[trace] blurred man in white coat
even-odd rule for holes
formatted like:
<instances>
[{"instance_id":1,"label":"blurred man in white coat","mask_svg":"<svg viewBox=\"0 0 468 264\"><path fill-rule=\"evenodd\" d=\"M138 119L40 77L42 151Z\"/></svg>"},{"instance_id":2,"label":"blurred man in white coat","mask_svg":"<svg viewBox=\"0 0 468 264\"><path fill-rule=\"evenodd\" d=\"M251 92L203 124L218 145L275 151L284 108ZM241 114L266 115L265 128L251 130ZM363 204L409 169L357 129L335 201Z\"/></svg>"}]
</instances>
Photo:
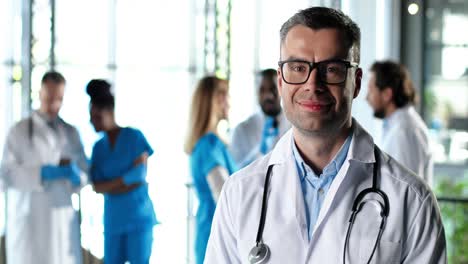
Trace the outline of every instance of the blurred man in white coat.
<instances>
[{"instance_id":1,"label":"blurred man in white coat","mask_svg":"<svg viewBox=\"0 0 468 264\"><path fill-rule=\"evenodd\" d=\"M73 193L78 192L86 182L87 161L78 132L74 127L65 122L58 116L63 100L65 85L65 78L58 72L48 72L43 76L40 92L40 108L32 113L30 117L23 119L12 127L6 139L1 166L1 177L4 182L7 196L6 235L7 264L27 264L36 263L59 264L82 264L78 215L72 206L71 197Z\"/></svg>"},{"instance_id":2,"label":"blurred man in white coat","mask_svg":"<svg viewBox=\"0 0 468 264\"><path fill-rule=\"evenodd\" d=\"M280 137L291 127L282 110L277 89L277 71L273 69L266 69L259 73L260 80L258 90L258 100L261 110L248 118L237 126L233 132L230 150L239 168L244 167L256 159L271 151Z\"/></svg>"},{"instance_id":3,"label":"blurred man in white coat","mask_svg":"<svg viewBox=\"0 0 468 264\"><path fill-rule=\"evenodd\" d=\"M432 182L433 170L433 165L432 154L429 147L429 143L428 128L413 106L415 102L415 90L406 67L395 62L389 61L378 61L373 64L371 68L371 77L368 84L368 89L367 100L374 111L374 116L383 120L383 124L381 140L377 143L381 148L402 164L413 171L419 176L424 178L430 186Z\"/></svg>"}]
</instances>

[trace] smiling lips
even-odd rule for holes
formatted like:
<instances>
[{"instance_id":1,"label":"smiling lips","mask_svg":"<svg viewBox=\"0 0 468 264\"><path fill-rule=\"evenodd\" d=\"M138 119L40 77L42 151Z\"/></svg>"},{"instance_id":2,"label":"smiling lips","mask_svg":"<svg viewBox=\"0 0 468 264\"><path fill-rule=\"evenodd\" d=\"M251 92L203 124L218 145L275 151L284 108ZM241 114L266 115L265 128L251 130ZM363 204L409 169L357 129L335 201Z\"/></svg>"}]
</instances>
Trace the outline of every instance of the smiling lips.
<instances>
[{"instance_id":1,"label":"smiling lips","mask_svg":"<svg viewBox=\"0 0 468 264\"><path fill-rule=\"evenodd\" d=\"M309 112L322 112L329 108L331 105L331 103L327 102L321 102L313 100L299 100L298 103L302 108Z\"/></svg>"}]
</instances>

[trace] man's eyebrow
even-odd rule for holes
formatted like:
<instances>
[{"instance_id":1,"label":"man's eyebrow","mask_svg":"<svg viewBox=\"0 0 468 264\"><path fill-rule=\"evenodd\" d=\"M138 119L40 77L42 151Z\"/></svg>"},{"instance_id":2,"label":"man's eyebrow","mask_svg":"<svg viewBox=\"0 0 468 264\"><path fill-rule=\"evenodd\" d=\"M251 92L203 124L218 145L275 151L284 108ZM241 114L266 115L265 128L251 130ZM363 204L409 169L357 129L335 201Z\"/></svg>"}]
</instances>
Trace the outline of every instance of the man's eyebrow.
<instances>
[{"instance_id":1,"label":"man's eyebrow","mask_svg":"<svg viewBox=\"0 0 468 264\"><path fill-rule=\"evenodd\" d=\"M324 61L344 60L347 60L341 56L337 55L320 61L309 61L303 58L298 57L294 56L290 56L283 60L281 61L302 61L307 62L318 63Z\"/></svg>"},{"instance_id":2,"label":"man's eyebrow","mask_svg":"<svg viewBox=\"0 0 468 264\"><path fill-rule=\"evenodd\" d=\"M303 61L308 61L303 58L301 58L293 56L291 56L287 57L284 61L296 60Z\"/></svg>"}]
</instances>

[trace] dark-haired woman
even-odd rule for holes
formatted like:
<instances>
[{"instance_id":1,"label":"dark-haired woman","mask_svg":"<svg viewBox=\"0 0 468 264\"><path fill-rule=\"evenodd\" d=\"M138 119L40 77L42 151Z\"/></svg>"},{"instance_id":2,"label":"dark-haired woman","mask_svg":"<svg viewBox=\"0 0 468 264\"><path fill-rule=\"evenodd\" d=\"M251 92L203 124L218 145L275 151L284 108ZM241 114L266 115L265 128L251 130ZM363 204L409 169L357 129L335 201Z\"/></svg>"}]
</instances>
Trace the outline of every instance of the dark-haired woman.
<instances>
[{"instance_id":1,"label":"dark-haired woman","mask_svg":"<svg viewBox=\"0 0 468 264\"><path fill-rule=\"evenodd\" d=\"M152 233L153 227L157 222L152 203L148 194L148 186L146 180L147 160L154 152L141 132L134 128L118 126L115 120L114 112L115 100L110 91L110 84L103 80L91 80L87 86L87 93L91 96L90 109L91 122L97 132L104 132L103 137L94 144L91 161L91 178L95 192L104 194L105 202L104 207L104 263L109 264L122 264L128 261L132 263L149 263L153 238Z\"/></svg>"}]
</instances>

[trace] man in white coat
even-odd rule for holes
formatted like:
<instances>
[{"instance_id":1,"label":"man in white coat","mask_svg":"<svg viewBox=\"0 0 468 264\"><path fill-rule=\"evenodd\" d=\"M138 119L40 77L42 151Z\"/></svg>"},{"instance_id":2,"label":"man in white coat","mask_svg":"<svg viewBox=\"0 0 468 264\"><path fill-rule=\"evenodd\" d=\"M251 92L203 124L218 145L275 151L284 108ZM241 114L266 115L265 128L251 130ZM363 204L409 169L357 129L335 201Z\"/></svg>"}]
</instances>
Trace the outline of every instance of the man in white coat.
<instances>
[{"instance_id":1,"label":"man in white coat","mask_svg":"<svg viewBox=\"0 0 468 264\"><path fill-rule=\"evenodd\" d=\"M63 99L64 94L65 80L61 74L56 72L48 72L43 77L40 92L40 108L29 117L20 121L12 127L6 139L1 167L1 176L6 188L7 199L6 228L6 251L8 264L27 264L36 263L59 264L82 264L78 215L72 206L71 195L79 190L86 182L87 162L78 132L75 128L62 120L58 115Z\"/></svg>"},{"instance_id":2,"label":"man in white coat","mask_svg":"<svg viewBox=\"0 0 468 264\"><path fill-rule=\"evenodd\" d=\"M429 133L426 125L413 106L415 102L415 90L407 69L402 65L392 61L382 61L373 63L371 70L371 76L368 86L368 91L366 99L374 111L374 116L383 120L382 136L378 145L396 160L414 172L419 176L424 178L430 186L432 182L433 170L433 165L432 154L429 147Z\"/></svg>"},{"instance_id":3,"label":"man in white coat","mask_svg":"<svg viewBox=\"0 0 468 264\"><path fill-rule=\"evenodd\" d=\"M354 22L340 11L323 7L314 7L300 11L283 24L280 32L281 44L278 74L278 88L286 115L293 128L281 138L272 152L231 176L225 183L217 205L205 259L205 263L426 263L446 263L446 247L444 231L436 198L423 180L376 148L371 137L351 115L352 100L359 95L362 71L358 66L360 55L360 30Z\"/></svg>"},{"instance_id":4,"label":"man in white coat","mask_svg":"<svg viewBox=\"0 0 468 264\"><path fill-rule=\"evenodd\" d=\"M261 111L251 116L246 120L242 122L234 129L230 146L230 150L239 168L243 168L254 160L262 156L271 151L279 139L291 126L283 113L277 88L277 71L273 69L262 70L259 75L260 79L258 91L258 100Z\"/></svg>"}]
</instances>

